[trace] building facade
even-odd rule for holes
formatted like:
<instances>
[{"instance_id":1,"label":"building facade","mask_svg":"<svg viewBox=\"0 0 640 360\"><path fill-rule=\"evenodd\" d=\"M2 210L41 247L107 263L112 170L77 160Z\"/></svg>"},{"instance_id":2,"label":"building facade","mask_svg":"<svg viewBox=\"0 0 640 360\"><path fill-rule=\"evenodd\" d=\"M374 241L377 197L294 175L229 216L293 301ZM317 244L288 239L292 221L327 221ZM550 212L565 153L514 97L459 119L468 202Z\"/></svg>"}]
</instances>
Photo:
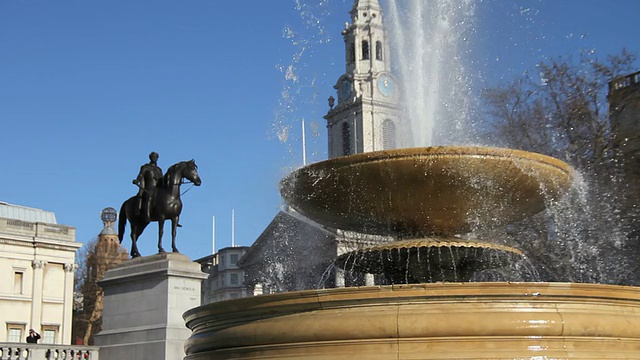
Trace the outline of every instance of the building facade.
<instances>
[{"instance_id":1,"label":"building facade","mask_svg":"<svg viewBox=\"0 0 640 360\"><path fill-rule=\"evenodd\" d=\"M71 340L75 259L76 250L83 245L75 241L75 228L57 224L54 213L47 211L0 202L0 279L4 279L0 284L0 340L8 342L24 342L29 329L34 329L43 336L39 343L52 344L70 344Z\"/></svg>"},{"instance_id":2,"label":"building facade","mask_svg":"<svg viewBox=\"0 0 640 360\"><path fill-rule=\"evenodd\" d=\"M640 225L636 220L640 214L640 71L613 79L609 83L608 99L609 103L609 113L614 149L621 165L624 180L622 189L624 196L620 199L624 216L628 222L629 230L629 238L636 241L640 241ZM640 274L636 274L636 284L640 284Z\"/></svg>"},{"instance_id":3,"label":"building facade","mask_svg":"<svg viewBox=\"0 0 640 360\"><path fill-rule=\"evenodd\" d=\"M345 44L345 73L339 77L334 87L337 93L337 105L333 96L329 98L330 111L323 117L327 120L328 136L328 157L332 158L351 154L403 147L399 144L400 114L398 103L398 84L391 71L391 58L387 35L383 20L382 10L377 0L356 0L350 13L352 22L346 24L342 33Z\"/></svg>"},{"instance_id":4,"label":"building facade","mask_svg":"<svg viewBox=\"0 0 640 360\"><path fill-rule=\"evenodd\" d=\"M250 248L246 246L234 246L220 249L217 253L194 261L201 264L202 271L208 273L209 277L203 281L202 288L202 304L244 297L251 295L252 291L245 286L245 271L238 265L239 261Z\"/></svg>"},{"instance_id":5,"label":"building facade","mask_svg":"<svg viewBox=\"0 0 640 360\"><path fill-rule=\"evenodd\" d=\"M320 288L329 288L349 286L374 285L377 279L371 274L350 273L336 267L334 263L337 257L344 253L389 240L379 236L340 231L317 224L290 209L279 212L242 258L239 265L245 272L245 282L248 289L255 295Z\"/></svg>"},{"instance_id":6,"label":"building facade","mask_svg":"<svg viewBox=\"0 0 640 360\"><path fill-rule=\"evenodd\" d=\"M309 220L294 215L294 211L281 211L275 217L250 248L241 260L239 265L245 270L245 284L257 294L266 294L307 289L321 287L334 287L335 283L331 271L331 265L334 260L337 249L336 234L317 224L312 224ZM326 270L327 274L324 280L322 275Z\"/></svg>"},{"instance_id":7,"label":"building facade","mask_svg":"<svg viewBox=\"0 0 640 360\"><path fill-rule=\"evenodd\" d=\"M637 180L640 179L640 71L613 79L609 84L609 92L608 96L611 122L614 142L613 147L618 150L624 161L625 172Z\"/></svg>"}]
</instances>

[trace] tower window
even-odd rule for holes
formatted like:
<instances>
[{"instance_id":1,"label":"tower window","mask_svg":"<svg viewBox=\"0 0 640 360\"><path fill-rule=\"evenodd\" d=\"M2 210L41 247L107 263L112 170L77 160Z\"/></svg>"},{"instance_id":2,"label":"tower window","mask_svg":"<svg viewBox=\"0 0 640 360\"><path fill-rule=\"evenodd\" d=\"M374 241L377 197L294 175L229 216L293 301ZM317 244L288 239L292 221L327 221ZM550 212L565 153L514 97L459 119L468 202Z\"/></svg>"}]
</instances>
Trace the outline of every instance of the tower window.
<instances>
[{"instance_id":1,"label":"tower window","mask_svg":"<svg viewBox=\"0 0 640 360\"><path fill-rule=\"evenodd\" d=\"M376 53L376 60L383 60L382 49L382 43L379 41L377 41L376 44L376 49L375 47Z\"/></svg>"},{"instance_id":2,"label":"tower window","mask_svg":"<svg viewBox=\"0 0 640 360\"><path fill-rule=\"evenodd\" d=\"M355 51L355 45L356 44L352 43L350 44L349 45L349 50L348 57L347 59L349 63L354 63L356 58Z\"/></svg>"},{"instance_id":3,"label":"tower window","mask_svg":"<svg viewBox=\"0 0 640 360\"><path fill-rule=\"evenodd\" d=\"M370 57L370 53L369 55L370 50L369 47L369 43L367 40L363 40L362 43L362 59L364 60L368 60Z\"/></svg>"},{"instance_id":4,"label":"tower window","mask_svg":"<svg viewBox=\"0 0 640 360\"><path fill-rule=\"evenodd\" d=\"M385 119L382 124L382 145L384 150L394 149L397 147L396 138L396 127L393 121L389 119Z\"/></svg>"},{"instance_id":5,"label":"tower window","mask_svg":"<svg viewBox=\"0 0 640 360\"><path fill-rule=\"evenodd\" d=\"M349 124L345 121L342 125L342 137L343 155L350 155L351 151L351 143L350 138L351 140L350 128Z\"/></svg>"}]
</instances>

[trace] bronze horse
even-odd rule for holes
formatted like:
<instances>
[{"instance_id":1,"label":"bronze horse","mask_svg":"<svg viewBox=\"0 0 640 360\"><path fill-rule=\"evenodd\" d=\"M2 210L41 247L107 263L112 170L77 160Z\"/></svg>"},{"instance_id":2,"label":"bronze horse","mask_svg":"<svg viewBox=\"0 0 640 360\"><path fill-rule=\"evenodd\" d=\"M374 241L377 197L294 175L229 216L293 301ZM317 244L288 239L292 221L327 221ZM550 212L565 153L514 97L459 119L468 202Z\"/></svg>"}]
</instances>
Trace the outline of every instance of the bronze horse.
<instances>
[{"instance_id":1,"label":"bronze horse","mask_svg":"<svg viewBox=\"0 0 640 360\"><path fill-rule=\"evenodd\" d=\"M137 240L147 226L152 221L158 221L158 252L161 253L165 252L162 246L162 240L164 223L166 219L170 219L172 226L172 252L179 252L176 246L175 242L179 218L182 210L182 202L180 198L180 188L183 179L187 179L197 186L201 186L201 180L194 160L180 162L173 165L169 168L158 186L154 199L151 204L151 219L147 221L138 207L139 201L136 195L123 202L119 215L118 234L120 243L122 243L125 231L127 219L129 221L132 243L130 254L132 258L141 256L137 247Z\"/></svg>"}]
</instances>

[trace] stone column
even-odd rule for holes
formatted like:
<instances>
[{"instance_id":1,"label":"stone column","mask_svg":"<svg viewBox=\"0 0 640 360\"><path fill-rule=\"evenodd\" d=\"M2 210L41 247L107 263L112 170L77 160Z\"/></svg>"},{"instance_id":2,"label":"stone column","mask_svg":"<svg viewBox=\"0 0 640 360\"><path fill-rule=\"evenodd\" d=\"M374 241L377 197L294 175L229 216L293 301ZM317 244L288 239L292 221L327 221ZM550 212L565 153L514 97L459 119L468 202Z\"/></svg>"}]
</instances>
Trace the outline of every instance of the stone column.
<instances>
[{"instance_id":1,"label":"stone column","mask_svg":"<svg viewBox=\"0 0 640 360\"><path fill-rule=\"evenodd\" d=\"M135 360L180 359L184 357L184 342L192 333L186 328L182 316L184 312L201 304L201 282L209 276L200 270L200 265L182 254L174 253L164 253L151 256L138 258L126 261L106 273L104 279L98 284L104 289L104 308L102 318L102 331L95 336L95 344L100 347L100 359L105 360L115 360L126 359Z\"/></svg>"},{"instance_id":2,"label":"stone column","mask_svg":"<svg viewBox=\"0 0 640 360\"><path fill-rule=\"evenodd\" d=\"M72 328L72 320L74 300L73 294L74 288L74 272L77 266L74 262L69 264L64 264L65 279L64 280L64 298L63 321L61 326L62 344L71 344Z\"/></svg>"},{"instance_id":3,"label":"stone column","mask_svg":"<svg viewBox=\"0 0 640 360\"><path fill-rule=\"evenodd\" d=\"M373 274L367 273L365 275L365 286L374 286L375 284L375 278Z\"/></svg>"},{"instance_id":4,"label":"stone column","mask_svg":"<svg viewBox=\"0 0 640 360\"><path fill-rule=\"evenodd\" d=\"M343 269L336 267L335 278L335 287L337 288L341 287L345 287L345 272Z\"/></svg>"},{"instance_id":5,"label":"stone column","mask_svg":"<svg viewBox=\"0 0 640 360\"><path fill-rule=\"evenodd\" d=\"M33 272L32 285L32 292L31 315L29 328L32 328L41 333L42 307L43 288L44 268L47 262L42 260L33 260L32 263Z\"/></svg>"}]
</instances>

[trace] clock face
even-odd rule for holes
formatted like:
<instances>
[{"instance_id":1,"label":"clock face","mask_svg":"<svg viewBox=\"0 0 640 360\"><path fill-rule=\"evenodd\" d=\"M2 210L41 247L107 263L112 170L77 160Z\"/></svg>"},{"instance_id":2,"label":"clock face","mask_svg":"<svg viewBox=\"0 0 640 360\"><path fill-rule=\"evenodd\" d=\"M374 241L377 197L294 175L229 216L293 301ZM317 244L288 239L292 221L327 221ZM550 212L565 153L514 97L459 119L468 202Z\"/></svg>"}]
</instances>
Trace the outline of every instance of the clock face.
<instances>
[{"instance_id":1,"label":"clock face","mask_svg":"<svg viewBox=\"0 0 640 360\"><path fill-rule=\"evenodd\" d=\"M338 93L340 101L344 100L350 97L352 93L353 85L352 87L352 82L349 80L343 80L339 87Z\"/></svg>"},{"instance_id":2,"label":"clock face","mask_svg":"<svg viewBox=\"0 0 640 360\"><path fill-rule=\"evenodd\" d=\"M386 97L393 96L395 93L396 89L396 85L393 79L390 77L386 75L381 75L377 80L377 85L380 92L383 96L388 96Z\"/></svg>"},{"instance_id":3,"label":"clock face","mask_svg":"<svg viewBox=\"0 0 640 360\"><path fill-rule=\"evenodd\" d=\"M108 207L103 210L101 214L101 219L105 222L114 222L117 218L117 212L114 208Z\"/></svg>"}]
</instances>

